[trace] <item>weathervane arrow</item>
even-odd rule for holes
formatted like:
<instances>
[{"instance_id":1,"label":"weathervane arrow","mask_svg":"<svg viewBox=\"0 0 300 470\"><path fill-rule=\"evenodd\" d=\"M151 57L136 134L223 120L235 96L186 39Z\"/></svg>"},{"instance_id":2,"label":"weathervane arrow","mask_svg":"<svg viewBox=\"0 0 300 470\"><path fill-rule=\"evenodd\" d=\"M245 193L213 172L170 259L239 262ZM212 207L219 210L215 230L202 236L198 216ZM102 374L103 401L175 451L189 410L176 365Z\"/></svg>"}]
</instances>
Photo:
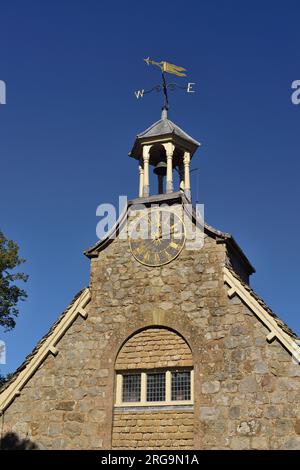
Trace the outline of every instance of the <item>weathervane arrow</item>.
<instances>
[{"instance_id":1,"label":"weathervane arrow","mask_svg":"<svg viewBox=\"0 0 300 470\"><path fill-rule=\"evenodd\" d=\"M164 108L168 110L168 89L173 90L177 88L185 89L189 93L194 93L193 85L196 83L191 82L184 86L182 86L176 83L171 83L167 84L165 74L167 73L183 77L187 76L185 68L163 61L158 62L150 59L150 57L144 58L144 60L148 66L153 65L159 67L161 71L162 75L162 84L155 85L151 90L145 91L144 89L135 91L135 95L137 99L143 98L144 94L149 93L155 90L159 92L163 90L164 98Z\"/></svg>"},{"instance_id":2,"label":"weathervane arrow","mask_svg":"<svg viewBox=\"0 0 300 470\"><path fill-rule=\"evenodd\" d=\"M148 67L150 64L158 66L162 71L163 72L174 74L178 76L186 76L185 71L187 70L181 66L177 66L173 64L169 63L165 61L158 62L151 60L149 56L148 58L147 58L143 60L147 63Z\"/></svg>"}]
</instances>

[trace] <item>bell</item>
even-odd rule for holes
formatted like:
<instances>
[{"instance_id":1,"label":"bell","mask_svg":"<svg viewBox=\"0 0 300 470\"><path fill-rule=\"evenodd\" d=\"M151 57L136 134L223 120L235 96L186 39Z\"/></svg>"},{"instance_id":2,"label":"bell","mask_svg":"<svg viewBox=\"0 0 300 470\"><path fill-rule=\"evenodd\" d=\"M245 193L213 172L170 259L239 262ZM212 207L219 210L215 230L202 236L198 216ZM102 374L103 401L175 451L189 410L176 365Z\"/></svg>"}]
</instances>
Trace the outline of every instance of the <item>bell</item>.
<instances>
[{"instance_id":1,"label":"bell","mask_svg":"<svg viewBox=\"0 0 300 470\"><path fill-rule=\"evenodd\" d=\"M162 161L160 161L155 167L153 171L157 176L166 176L167 170L167 166L166 162Z\"/></svg>"}]
</instances>

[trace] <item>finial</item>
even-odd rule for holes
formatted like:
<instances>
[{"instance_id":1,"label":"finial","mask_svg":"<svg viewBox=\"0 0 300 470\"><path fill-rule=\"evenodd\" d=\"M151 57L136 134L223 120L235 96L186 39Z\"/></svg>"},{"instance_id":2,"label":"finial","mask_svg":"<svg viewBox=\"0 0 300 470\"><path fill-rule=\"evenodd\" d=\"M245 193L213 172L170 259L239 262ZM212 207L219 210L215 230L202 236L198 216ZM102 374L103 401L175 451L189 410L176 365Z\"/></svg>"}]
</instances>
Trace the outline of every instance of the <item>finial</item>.
<instances>
[{"instance_id":1,"label":"finial","mask_svg":"<svg viewBox=\"0 0 300 470\"><path fill-rule=\"evenodd\" d=\"M162 120L166 120L168 117L168 107L164 106L162 108L161 118Z\"/></svg>"},{"instance_id":2,"label":"finial","mask_svg":"<svg viewBox=\"0 0 300 470\"><path fill-rule=\"evenodd\" d=\"M149 65L157 66L161 70L162 78L162 83L156 85L149 90L145 90L143 89L135 91L134 93L137 99L143 98L145 94L151 93L153 91L163 92L164 100L162 116L162 120L167 118L168 102L168 89L173 90L180 88L184 90L189 93L193 93L196 91L192 88L195 83L187 83L186 85L182 86L176 83L167 83L166 78L166 74L172 74L181 77L186 77L186 69L180 66L175 65L164 61L157 62L152 60L149 57L143 60Z\"/></svg>"}]
</instances>

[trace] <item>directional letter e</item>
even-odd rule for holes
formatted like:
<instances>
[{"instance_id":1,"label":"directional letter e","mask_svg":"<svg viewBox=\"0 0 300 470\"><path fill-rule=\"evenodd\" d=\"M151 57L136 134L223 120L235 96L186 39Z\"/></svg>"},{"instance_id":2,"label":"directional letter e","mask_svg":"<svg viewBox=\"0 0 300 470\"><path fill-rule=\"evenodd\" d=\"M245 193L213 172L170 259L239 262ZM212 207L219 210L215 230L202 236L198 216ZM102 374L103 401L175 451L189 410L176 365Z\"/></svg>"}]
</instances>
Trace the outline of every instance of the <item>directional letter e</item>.
<instances>
[{"instance_id":1,"label":"directional letter e","mask_svg":"<svg viewBox=\"0 0 300 470\"><path fill-rule=\"evenodd\" d=\"M6 104L6 85L4 81L0 80L0 105L2 104Z\"/></svg>"}]
</instances>

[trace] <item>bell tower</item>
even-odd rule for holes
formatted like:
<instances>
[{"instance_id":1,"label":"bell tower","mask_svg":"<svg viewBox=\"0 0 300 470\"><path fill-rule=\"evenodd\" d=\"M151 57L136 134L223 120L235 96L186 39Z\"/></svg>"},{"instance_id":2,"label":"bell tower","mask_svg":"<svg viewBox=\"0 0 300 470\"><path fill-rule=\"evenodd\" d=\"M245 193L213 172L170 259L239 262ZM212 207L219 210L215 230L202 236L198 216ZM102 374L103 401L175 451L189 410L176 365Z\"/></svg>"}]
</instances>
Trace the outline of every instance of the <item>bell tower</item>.
<instances>
[{"instance_id":1,"label":"bell tower","mask_svg":"<svg viewBox=\"0 0 300 470\"><path fill-rule=\"evenodd\" d=\"M200 143L191 137L172 121L168 119L168 107L166 105L162 109L161 119L139 134L137 136L129 156L139 161L139 197L148 197L151 195L169 193L180 190L184 192L188 200L191 200L190 171L190 162ZM149 172L152 165L153 171L157 178L157 189L150 187ZM178 172L179 176L179 188L175 188L173 178L174 170Z\"/></svg>"}]
</instances>

